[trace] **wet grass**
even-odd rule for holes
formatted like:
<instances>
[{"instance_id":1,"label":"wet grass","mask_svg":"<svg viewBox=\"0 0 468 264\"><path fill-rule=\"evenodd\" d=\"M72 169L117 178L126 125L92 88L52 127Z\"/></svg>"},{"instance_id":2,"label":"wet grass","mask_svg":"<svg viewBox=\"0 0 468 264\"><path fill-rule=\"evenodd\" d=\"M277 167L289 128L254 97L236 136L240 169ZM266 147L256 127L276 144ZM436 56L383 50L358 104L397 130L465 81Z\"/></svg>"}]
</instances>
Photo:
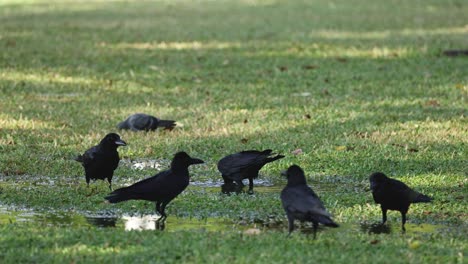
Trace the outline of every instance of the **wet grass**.
<instances>
[{"instance_id":1,"label":"wet grass","mask_svg":"<svg viewBox=\"0 0 468 264\"><path fill-rule=\"evenodd\" d=\"M466 18L468 7L463 1L364 1L230 1L109 1L89 0L81 1L7 0L0 2L0 203L10 209L0 216L0 262L151 262L311 262L348 262L351 258L360 262L463 263L467 248L467 161L466 103L468 98L467 57L447 57L440 54L445 49L464 49L468 45ZM191 168L193 184L168 206L168 232L124 231L122 216L152 215L155 205L140 201L112 205L102 202L108 191L106 182L98 181L86 189L82 167L71 159L96 143L120 121L136 111L177 120L176 130L147 133L118 132L129 145L119 150L123 159L114 176L114 188L124 186L154 174L167 166L172 155L180 149L206 161L205 165ZM310 182L342 228L322 230L315 242L306 232L297 232L287 239L285 218L279 199L279 192L285 183L278 173L294 162L304 168ZM434 203L413 205L408 213L410 231L404 235L398 232L399 212L388 213L391 232L367 232L381 219L380 210L371 199L367 177L374 170L380 170L433 197ZM216 162L225 155L250 148L271 149L287 156L265 167L254 189L255 195L221 195ZM82 224L69 226L43 221L14 221L12 217L29 213L44 215L52 213ZM102 228L86 222L85 215L107 216L119 219L115 228ZM259 235L244 233L246 228L259 228ZM220 229L198 226L211 222Z\"/></svg>"}]
</instances>

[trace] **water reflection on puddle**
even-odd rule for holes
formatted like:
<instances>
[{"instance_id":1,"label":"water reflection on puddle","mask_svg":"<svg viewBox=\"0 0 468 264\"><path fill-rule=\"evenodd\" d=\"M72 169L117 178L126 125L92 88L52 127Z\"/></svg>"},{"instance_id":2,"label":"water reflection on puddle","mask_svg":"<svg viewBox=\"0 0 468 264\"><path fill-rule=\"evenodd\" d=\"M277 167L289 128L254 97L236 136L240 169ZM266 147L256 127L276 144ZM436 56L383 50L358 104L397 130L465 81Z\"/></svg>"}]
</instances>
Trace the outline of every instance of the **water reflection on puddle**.
<instances>
[{"instance_id":1,"label":"water reflection on puddle","mask_svg":"<svg viewBox=\"0 0 468 264\"><path fill-rule=\"evenodd\" d=\"M153 169L160 170L168 167L170 163L170 160L160 159L139 159L135 160L127 159L123 159L120 161L123 165L128 166L133 169L139 170L148 169Z\"/></svg>"},{"instance_id":2,"label":"water reflection on puddle","mask_svg":"<svg viewBox=\"0 0 468 264\"><path fill-rule=\"evenodd\" d=\"M114 217L108 217L90 216L85 216L86 221L91 225L98 227L117 227L117 223L119 219L120 218Z\"/></svg>"},{"instance_id":3,"label":"water reflection on puddle","mask_svg":"<svg viewBox=\"0 0 468 264\"><path fill-rule=\"evenodd\" d=\"M150 215L136 216L124 215L120 217L103 215L90 215L67 212L41 213L30 211L21 211L11 210L0 205L0 225L15 223L33 223L48 226L68 226L72 227L89 226L94 226L102 228L122 228L126 230L153 230L157 229L157 225L158 215ZM181 218L170 216L166 221L166 230L172 231L185 230L198 230L209 231L228 230L235 226L239 230L247 229L250 226L240 226L229 220L213 218L205 219Z\"/></svg>"},{"instance_id":4,"label":"water reflection on puddle","mask_svg":"<svg viewBox=\"0 0 468 264\"><path fill-rule=\"evenodd\" d=\"M198 181L194 181L190 182L190 185L200 187L221 187L224 183L224 182L221 178L220 180L216 180L202 181L204 182ZM254 191L256 187L272 187L274 184L270 181L266 179L254 179ZM245 179L242 181L245 186L248 186L249 182L248 179Z\"/></svg>"},{"instance_id":5,"label":"water reflection on puddle","mask_svg":"<svg viewBox=\"0 0 468 264\"><path fill-rule=\"evenodd\" d=\"M159 217L155 215L146 215L142 216L123 216L122 218L124 222L125 230L129 231L130 230L155 230L156 228L156 221Z\"/></svg>"},{"instance_id":6,"label":"water reflection on puddle","mask_svg":"<svg viewBox=\"0 0 468 264\"><path fill-rule=\"evenodd\" d=\"M156 223L159 217L158 215L151 215L135 216L125 215L121 216L89 214L81 214L73 212L64 212L42 213L25 210L11 209L4 206L0 205L0 225L16 223L31 223L48 226L61 226L74 227L93 226L101 228L121 228L128 231L133 230L154 230L159 229ZM188 218L179 218L171 216L166 219L165 230L170 232L175 231L189 230L210 231L241 231L246 232L254 229L260 231L255 224L246 224L236 223L229 219L215 218L200 219ZM379 223L372 223L365 222L356 224L348 223L342 223L339 228L334 229L326 228L328 232L339 232L344 229L351 229L369 234L382 234L401 233L401 228L399 223L382 225ZM444 227L440 225L422 224L416 224L406 223L406 233L433 233ZM262 229L276 230L280 232L287 232L287 223L286 221L266 226L261 223ZM306 225L299 229L301 233L309 233L312 229L310 226Z\"/></svg>"}]
</instances>

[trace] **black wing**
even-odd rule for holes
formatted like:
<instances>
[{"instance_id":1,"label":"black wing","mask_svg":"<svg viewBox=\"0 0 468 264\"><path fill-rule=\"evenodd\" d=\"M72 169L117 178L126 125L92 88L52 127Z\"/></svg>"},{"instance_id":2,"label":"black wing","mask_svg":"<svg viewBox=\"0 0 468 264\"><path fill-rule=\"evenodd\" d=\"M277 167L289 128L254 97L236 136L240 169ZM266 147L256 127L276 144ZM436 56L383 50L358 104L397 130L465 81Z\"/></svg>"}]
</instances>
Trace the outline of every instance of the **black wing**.
<instances>
[{"instance_id":1,"label":"black wing","mask_svg":"<svg viewBox=\"0 0 468 264\"><path fill-rule=\"evenodd\" d=\"M99 145L95 146L94 146L87 150L85 152L83 155L78 156L76 160L82 163L83 163L84 166L88 166L94 164L96 161L97 156L99 155L100 149Z\"/></svg>"},{"instance_id":2,"label":"black wing","mask_svg":"<svg viewBox=\"0 0 468 264\"><path fill-rule=\"evenodd\" d=\"M394 179L390 179L389 184L390 187L393 192L397 195L404 198L406 200L413 203L424 202L429 202L433 199L412 189L404 183L400 181Z\"/></svg>"},{"instance_id":3,"label":"black wing","mask_svg":"<svg viewBox=\"0 0 468 264\"><path fill-rule=\"evenodd\" d=\"M221 173L226 175L230 175L240 173L244 170L250 168L248 167L254 166L263 165L266 159L271 152L271 150L266 150L262 152L253 150L248 151L244 151L234 154L225 157L218 162L218 168Z\"/></svg>"},{"instance_id":4,"label":"black wing","mask_svg":"<svg viewBox=\"0 0 468 264\"><path fill-rule=\"evenodd\" d=\"M284 206L288 211L306 214L310 213L328 216L330 215L326 210L323 204L319 198L311 188L306 185L302 186L287 187L281 192L281 198Z\"/></svg>"},{"instance_id":5,"label":"black wing","mask_svg":"<svg viewBox=\"0 0 468 264\"><path fill-rule=\"evenodd\" d=\"M120 188L114 191L104 198L110 201L108 202L114 203L134 199L153 200L154 196L157 196L158 191L164 187L164 182L167 181L166 178L170 177L172 172L168 170L161 172L152 177L142 180L127 187Z\"/></svg>"}]
</instances>

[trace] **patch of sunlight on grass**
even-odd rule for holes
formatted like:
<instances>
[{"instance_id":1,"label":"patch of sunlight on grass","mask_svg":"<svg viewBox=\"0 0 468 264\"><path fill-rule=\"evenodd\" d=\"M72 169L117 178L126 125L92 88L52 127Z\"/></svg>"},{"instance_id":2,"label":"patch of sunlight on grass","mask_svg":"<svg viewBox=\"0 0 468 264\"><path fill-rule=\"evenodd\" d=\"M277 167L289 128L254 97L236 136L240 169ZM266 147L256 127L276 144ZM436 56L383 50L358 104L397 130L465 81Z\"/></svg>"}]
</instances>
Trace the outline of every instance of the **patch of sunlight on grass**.
<instances>
[{"instance_id":1,"label":"patch of sunlight on grass","mask_svg":"<svg viewBox=\"0 0 468 264\"><path fill-rule=\"evenodd\" d=\"M255 7L264 6L268 6L273 5L278 3L280 1L274 0L242 0L238 2L245 4L243 5L252 6L257 6Z\"/></svg>"},{"instance_id":2,"label":"patch of sunlight on grass","mask_svg":"<svg viewBox=\"0 0 468 264\"><path fill-rule=\"evenodd\" d=\"M91 255L100 254L114 253L118 253L122 250L118 247L112 247L106 246L104 247L92 246L79 243L68 247L60 248L61 247L56 247L54 251L56 253L67 255L71 255L82 254L93 254Z\"/></svg>"},{"instance_id":3,"label":"patch of sunlight on grass","mask_svg":"<svg viewBox=\"0 0 468 264\"><path fill-rule=\"evenodd\" d=\"M27 4L31 5L40 4L56 4L54 5L62 4L65 8L69 8L70 4L74 4L82 6L85 8L89 6L88 8L93 8L92 4L97 3L116 3L129 2L131 1L113 0L1 0L0 5L22 4L23 5ZM140 2L147 2L152 3L150 2L163 3L174 3L174 0L149 0L151 1L145 0L147 1L137 1ZM251 2L255 3L271 2L273 3L277 1L273 0L266 1L252 0L244 0L244 2ZM199 2L210 2L213 0L200 0ZM181 0L177 2L182 2Z\"/></svg>"},{"instance_id":4,"label":"patch of sunlight on grass","mask_svg":"<svg viewBox=\"0 0 468 264\"><path fill-rule=\"evenodd\" d=\"M380 31L358 32L347 31L325 30L316 30L318 31L313 31L309 33L310 38L311 37L317 37L327 39L383 39L389 37L391 33L390 31Z\"/></svg>"},{"instance_id":5,"label":"patch of sunlight on grass","mask_svg":"<svg viewBox=\"0 0 468 264\"><path fill-rule=\"evenodd\" d=\"M37 130L47 128L45 129L50 129L55 128L49 122L39 121L41 120L28 119L27 117L23 117L20 113L19 118L14 118L8 115L4 114L0 114L0 127L4 129L20 129ZM2 140L0 140L0 144L3 144Z\"/></svg>"},{"instance_id":6,"label":"patch of sunlight on grass","mask_svg":"<svg viewBox=\"0 0 468 264\"><path fill-rule=\"evenodd\" d=\"M383 39L398 36L430 36L452 34L464 34L468 33L468 25L464 25L466 26L460 27L441 28L427 29L404 29L396 31L384 30L386 31L369 31L365 32L349 31L325 30L319 30L310 32L309 35L311 37L317 37L327 39L338 39L342 40L347 39Z\"/></svg>"},{"instance_id":7,"label":"patch of sunlight on grass","mask_svg":"<svg viewBox=\"0 0 468 264\"><path fill-rule=\"evenodd\" d=\"M14 32L2 32L0 35L0 40L8 38L22 38L29 37L33 36L33 32L31 31L18 31Z\"/></svg>"},{"instance_id":8,"label":"patch of sunlight on grass","mask_svg":"<svg viewBox=\"0 0 468 264\"><path fill-rule=\"evenodd\" d=\"M5 5L20 4L24 5L25 4L30 4L43 3L46 1L36 0L2 0L4 1L0 1L0 6Z\"/></svg>"},{"instance_id":9,"label":"patch of sunlight on grass","mask_svg":"<svg viewBox=\"0 0 468 264\"><path fill-rule=\"evenodd\" d=\"M334 58L338 57L361 58L398 58L409 57L416 52L414 48L404 47L387 47L383 46L364 49L359 47L352 46L346 47L326 45L324 46L320 46L316 44L313 44L307 47L302 46L300 47L292 47L281 50L276 49L274 50L250 51L243 53L247 57L289 57L293 56L301 58ZM426 48L421 46L419 51L426 52Z\"/></svg>"},{"instance_id":10,"label":"patch of sunlight on grass","mask_svg":"<svg viewBox=\"0 0 468 264\"><path fill-rule=\"evenodd\" d=\"M467 34L468 32L468 25L464 25L466 26L460 27L443 28L427 29L405 29L395 32L395 34L403 36L431 36L438 35L459 34Z\"/></svg>"},{"instance_id":11,"label":"patch of sunlight on grass","mask_svg":"<svg viewBox=\"0 0 468 264\"><path fill-rule=\"evenodd\" d=\"M91 10L95 7L91 3L102 3L123 2L119 0L91 0L93 1L86 0L82 1L70 0L2 0L0 2L0 6L5 5L44 5L44 9L46 8L50 10L51 6L56 8L62 5L62 9L69 9L71 4L74 6L79 6L83 10ZM163 2L167 2L167 0L162 0Z\"/></svg>"},{"instance_id":12,"label":"patch of sunlight on grass","mask_svg":"<svg viewBox=\"0 0 468 264\"><path fill-rule=\"evenodd\" d=\"M452 192L456 192L457 190L455 186L458 184L456 179L458 179L462 182L466 183L468 180L463 177L463 175L457 175L443 176L445 175L431 173L413 174L409 173L405 175L391 175L391 177L395 178L405 183L411 187L422 192L422 190L427 190L432 187L441 188L453 189ZM451 177L451 181L447 181L447 177Z\"/></svg>"},{"instance_id":13,"label":"patch of sunlight on grass","mask_svg":"<svg viewBox=\"0 0 468 264\"><path fill-rule=\"evenodd\" d=\"M20 71L10 70L4 70L0 75L0 80L9 81L24 81L39 84L47 84L53 83L68 84L94 84L95 80L90 79L81 77L73 76L66 76L55 72L51 72L46 74L36 73L29 73Z\"/></svg>"},{"instance_id":14,"label":"patch of sunlight on grass","mask_svg":"<svg viewBox=\"0 0 468 264\"><path fill-rule=\"evenodd\" d=\"M367 57L372 58L381 58L408 57L412 52L412 50L406 47L391 48L383 46L384 47L374 47L370 49L361 49L354 47L348 49L344 49L341 53L340 56L355 58L363 58Z\"/></svg>"},{"instance_id":15,"label":"patch of sunlight on grass","mask_svg":"<svg viewBox=\"0 0 468 264\"><path fill-rule=\"evenodd\" d=\"M116 45L112 45L111 48L122 49L129 49L152 50L193 50L216 49L222 49L239 48L243 45L239 42L224 42L214 41L206 42L192 41L190 42L148 42L126 43L120 43ZM104 42L97 44L102 47L110 46L109 44Z\"/></svg>"}]
</instances>

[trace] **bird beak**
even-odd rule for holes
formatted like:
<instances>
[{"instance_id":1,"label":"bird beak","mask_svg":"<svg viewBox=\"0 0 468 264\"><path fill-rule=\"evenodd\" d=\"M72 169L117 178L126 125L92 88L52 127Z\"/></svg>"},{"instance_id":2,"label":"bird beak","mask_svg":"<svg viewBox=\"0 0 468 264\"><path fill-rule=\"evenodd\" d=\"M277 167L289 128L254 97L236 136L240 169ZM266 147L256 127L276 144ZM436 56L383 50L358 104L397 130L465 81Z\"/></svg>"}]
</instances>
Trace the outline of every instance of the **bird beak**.
<instances>
[{"instance_id":1,"label":"bird beak","mask_svg":"<svg viewBox=\"0 0 468 264\"><path fill-rule=\"evenodd\" d=\"M121 146L126 146L127 145L126 142L120 139L116 141L115 140L115 144Z\"/></svg>"},{"instance_id":2,"label":"bird beak","mask_svg":"<svg viewBox=\"0 0 468 264\"><path fill-rule=\"evenodd\" d=\"M200 164L204 163L204 161L200 159L192 158L190 164Z\"/></svg>"},{"instance_id":3,"label":"bird beak","mask_svg":"<svg viewBox=\"0 0 468 264\"><path fill-rule=\"evenodd\" d=\"M287 177L287 170L283 170L282 172L281 170L281 175L285 177Z\"/></svg>"}]
</instances>

